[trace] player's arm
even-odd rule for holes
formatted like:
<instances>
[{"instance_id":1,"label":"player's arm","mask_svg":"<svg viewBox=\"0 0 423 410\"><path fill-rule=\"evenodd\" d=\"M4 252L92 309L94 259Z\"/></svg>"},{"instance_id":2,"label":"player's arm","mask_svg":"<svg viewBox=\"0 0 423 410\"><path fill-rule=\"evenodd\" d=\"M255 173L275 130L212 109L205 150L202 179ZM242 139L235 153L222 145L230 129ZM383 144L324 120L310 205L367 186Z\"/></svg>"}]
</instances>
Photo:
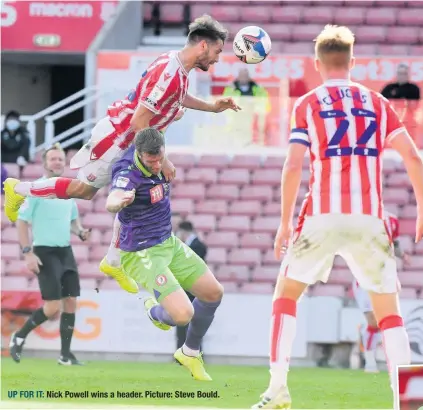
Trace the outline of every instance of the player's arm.
<instances>
[{"instance_id":1,"label":"player's arm","mask_svg":"<svg viewBox=\"0 0 423 410\"><path fill-rule=\"evenodd\" d=\"M150 126L150 122L152 119L156 114L144 105L143 104L139 104L135 112L130 121L131 129L132 127L133 131L138 132L149 127Z\"/></svg>"},{"instance_id":2,"label":"player's arm","mask_svg":"<svg viewBox=\"0 0 423 410\"><path fill-rule=\"evenodd\" d=\"M232 97L219 98L214 102L208 102L193 96L191 94L187 93L182 104L186 108L202 111L209 112L217 113L230 109L237 111L241 109L235 102Z\"/></svg>"},{"instance_id":3,"label":"player's arm","mask_svg":"<svg viewBox=\"0 0 423 410\"><path fill-rule=\"evenodd\" d=\"M130 191L120 190L122 189L116 189L111 192L108 197L106 203L106 207L107 211L113 213L117 213L129 205L134 201L135 197L135 189Z\"/></svg>"}]
</instances>

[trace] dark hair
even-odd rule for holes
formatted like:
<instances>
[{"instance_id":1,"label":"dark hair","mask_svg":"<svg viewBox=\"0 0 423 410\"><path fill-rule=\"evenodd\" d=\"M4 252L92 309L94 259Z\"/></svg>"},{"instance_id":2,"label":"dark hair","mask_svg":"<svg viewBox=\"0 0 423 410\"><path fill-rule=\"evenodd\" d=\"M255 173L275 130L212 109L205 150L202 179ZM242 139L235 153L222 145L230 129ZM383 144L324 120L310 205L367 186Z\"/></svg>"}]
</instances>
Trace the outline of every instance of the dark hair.
<instances>
[{"instance_id":1,"label":"dark hair","mask_svg":"<svg viewBox=\"0 0 423 410\"><path fill-rule=\"evenodd\" d=\"M61 152L64 153L64 151L61 146L60 143L55 143L55 144L51 146L51 147L47 149L43 152L42 157L43 163L45 163L47 156L47 154L51 151L52 151L56 150Z\"/></svg>"},{"instance_id":2,"label":"dark hair","mask_svg":"<svg viewBox=\"0 0 423 410\"><path fill-rule=\"evenodd\" d=\"M214 42L221 40L225 42L228 36L228 32L218 21L214 20L211 16L207 15L202 16L197 18L189 25L188 43L195 44L203 40Z\"/></svg>"},{"instance_id":3,"label":"dark hair","mask_svg":"<svg viewBox=\"0 0 423 410\"><path fill-rule=\"evenodd\" d=\"M187 221L183 221L179 224L178 229L181 230L189 232L192 232L194 229L193 224L191 222Z\"/></svg>"},{"instance_id":4,"label":"dark hair","mask_svg":"<svg viewBox=\"0 0 423 410\"><path fill-rule=\"evenodd\" d=\"M7 119L11 117L13 118L15 117L19 119L20 115L20 113L14 110L9 111L6 115L5 118L6 119Z\"/></svg>"},{"instance_id":5,"label":"dark hair","mask_svg":"<svg viewBox=\"0 0 423 410\"><path fill-rule=\"evenodd\" d=\"M165 146L165 141L162 133L156 129L152 128L146 128L136 134L135 139L135 143L136 151L140 154L145 153L151 155L159 155L161 148Z\"/></svg>"}]
</instances>

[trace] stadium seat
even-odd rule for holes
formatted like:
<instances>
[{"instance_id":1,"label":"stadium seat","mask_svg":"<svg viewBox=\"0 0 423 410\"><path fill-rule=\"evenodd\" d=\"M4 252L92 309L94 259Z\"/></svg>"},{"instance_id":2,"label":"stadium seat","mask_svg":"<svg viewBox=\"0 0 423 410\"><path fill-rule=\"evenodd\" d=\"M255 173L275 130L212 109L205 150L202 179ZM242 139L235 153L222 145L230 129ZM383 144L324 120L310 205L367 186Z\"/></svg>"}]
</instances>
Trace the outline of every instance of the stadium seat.
<instances>
[{"instance_id":1,"label":"stadium seat","mask_svg":"<svg viewBox=\"0 0 423 410\"><path fill-rule=\"evenodd\" d=\"M314 52L314 47L313 43L307 42L295 42L293 43L284 43L283 48L283 52L287 54L309 55L313 54ZM282 169L282 166L280 166L280 169Z\"/></svg>"},{"instance_id":2,"label":"stadium seat","mask_svg":"<svg viewBox=\"0 0 423 410\"><path fill-rule=\"evenodd\" d=\"M407 6L411 8L411 7L422 8L423 6L422 2L419 0L415 1L407 1ZM403 2L398 2L401 3L403 4ZM398 3L397 1L396 3Z\"/></svg>"},{"instance_id":3,"label":"stadium seat","mask_svg":"<svg viewBox=\"0 0 423 410\"><path fill-rule=\"evenodd\" d=\"M197 200L202 200L205 195L205 188L203 184L199 183L194 183L190 184L186 183L187 184L179 184L175 186L172 190L172 196L175 198L187 198Z\"/></svg>"},{"instance_id":4,"label":"stadium seat","mask_svg":"<svg viewBox=\"0 0 423 410\"><path fill-rule=\"evenodd\" d=\"M1 213L1 227L4 228L10 226L12 226L12 224L5 215L4 210L2 206ZM4 203L4 200L3 199L2 204Z\"/></svg>"},{"instance_id":5,"label":"stadium seat","mask_svg":"<svg viewBox=\"0 0 423 410\"><path fill-rule=\"evenodd\" d=\"M85 244L81 244L79 245L73 245L72 248L75 259L78 263L81 262L88 261L90 255L91 258L92 256L91 251L89 254L89 249L87 245Z\"/></svg>"},{"instance_id":6,"label":"stadium seat","mask_svg":"<svg viewBox=\"0 0 423 410\"><path fill-rule=\"evenodd\" d=\"M411 254L413 251L414 246L414 242L410 236L399 236L398 239L401 250L402 250L408 254Z\"/></svg>"},{"instance_id":7,"label":"stadium seat","mask_svg":"<svg viewBox=\"0 0 423 410\"><path fill-rule=\"evenodd\" d=\"M81 289L96 290L98 291L98 284L96 280L94 279L87 278L84 278L80 279L80 285Z\"/></svg>"},{"instance_id":8,"label":"stadium seat","mask_svg":"<svg viewBox=\"0 0 423 410\"><path fill-rule=\"evenodd\" d=\"M18 178L19 180L20 174L20 169L18 165L17 164L7 163L3 163L2 165L4 166L7 172L7 176L10 178Z\"/></svg>"},{"instance_id":9,"label":"stadium seat","mask_svg":"<svg viewBox=\"0 0 423 410\"><path fill-rule=\"evenodd\" d=\"M369 44L378 43L384 43L386 39L387 28L380 26L359 26L355 31L356 37L358 43L371 43ZM390 27L389 32L395 28L396 27Z\"/></svg>"},{"instance_id":10,"label":"stadium seat","mask_svg":"<svg viewBox=\"0 0 423 410\"><path fill-rule=\"evenodd\" d=\"M240 242L240 247L243 249L254 248L263 250L267 250L272 248L273 244L273 236L268 233L246 233L241 235Z\"/></svg>"},{"instance_id":11,"label":"stadium seat","mask_svg":"<svg viewBox=\"0 0 423 410\"><path fill-rule=\"evenodd\" d=\"M227 251L225 248L219 247L209 247L207 253L207 262L211 264L218 265L226 265L227 263Z\"/></svg>"},{"instance_id":12,"label":"stadium seat","mask_svg":"<svg viewBox=\"0 0 423 410\"><path fill-rule=\"evenodd\" d=\"M200 2L199 3L191 5L190 9L191 11L191 15L192 19L194 19L201 16L205 14L211 15L212 11L212 7L211 4L208 4Z\"/></svg>"},{"instance_id":13,"label":"stadium seat","mask_svg":"<svg viewBox=\"0 0 423 410\"><path fill-rule=\"evenodd\" d=\"M420 269L423 265L419 264L421 265L416 267L414 271L400 272L399 277L400 282L402 287L407 287L416 288L418 289L423 288L423 271ZM421 258L423 257L418 257Z\"/></svg>"},{"instance_id":14,"label":"stadium seat","mask_svg":"<svg viewBox=\"0 0 423 410\"><path fill-rule=\"evenodd\" d=\"M22 175L22 179L29 180L33 180L41 178L44 174L45 171L43 165L39 164L28 164L23 168Z\"/></svg>"},{"instance_id":15,"label":"stadium seat","mask_svg":"<svg viewBox=\"0 0 423 410\"><path fill-rule=\"evenodd\" d=\"M239 169L237 168L253 170L261 167L261 161L262 161L260 156L248 155L234 155L229 165L230 168Z\"/></svg>"},{"instance_id":16,"label":"stadium seat","mask_svg":"<svg viewBox=\"0 0 423 410\"><path fill-rule=\"evenodd\" d=\"M186 169L190 169L190 168L195 166L196 162L196 158L194 154L172 153L172 152L168 154L169 161L170 160L176 168L180 167Z\"/></svg>"},{"instance_id":17,"label":"stadium seat","mask_svg":"<svg viewBox=\"0 0 423 410\"><path fill-rule=\"evenodd\" d=\"M229 253L228 260L229 264L234 265L238 265L254 267L261 265L261 251L258 249L234 249Z\"/></svg>"},{"instance_id":18,"label":"stadium seat","mask_svg":"<svg viewBox=\"0 0 423 410\"><path fill-rule=\"evenodd\" d=\"M214 273L219 281L232 282L230 281L237 282L247 282L250 278L250 272L248 266L232 265L222 265L218 267Z\"/></svg>"},{"instance_id":19,"label":"stadium seat","mask_svg":"<svg viewBox=\"0 0 423 410\"><path fill-rule=\"evenodd\" d=\"M143 4L143 21L147 23L151 21L152 15L152 4L144 1Z\"/></svg>"},{"instance_id":20,"label":"stadium seat","mask_svg":"<svg viewBox=\"0 0 423 410\"><path fill-rule=\"evenodd\" d=\"M216 226L216 215L200 214L190 215L189 219L193 224L195 228L201 232L209 232L215 230Z\"/></svg>"},{"instance_id":21,"label":"stadium seat","mask_svg":"<svg viewBox=\"0 0 423 410\"><path fill-rule=\"evenodd\" d=\"M280 223L280 217L257 217L253 222L251 228L252 226L252 232L269 233L273 235L275 235Z\"/></svg>"},{"instance_id":22,"label":"stadium seat","mask_svg":"<svg viewBox=\"0 0 423 410\"><path fill-rule=\"evenodd\" d=\"M207 214L219 216L228 215L228 205L227 201L223 200L206 200L197 203L195 207L195 212L198 214ZM193 212L188 212L191 214Z\"/></svg>"},{"instance_id":23,"label":"stadium seat","mask_svg":"<svg viewBox=\"0 0 423 410\"><path fill-rule=\"evenodd\" d=\"M402 288L400 292L399 293L400 298L403 299L416 299L417 297L417 290L413 288Z\"/></svg>"},{"instance_id":24,"label":"stadium seat","mask_svg":"<svg viewBox=\"0 0 423 410\"><path fill-rule=\"evenodd\" d=\"M82 219L82 225L86 228L87 228L110 229L113 225L114 215L107 213L87 213Z\"/></svg>"},{"instance_id":25,"label":"stadium seat","mask_svg":"<svg viewBox=\"0 0 423 410\"><path fill-rule=\"evenodd\" d=\"M2 243L19 243L18 236L18 231L16 227L9 226L2 231L1 239L2 237Z\"/></svg>"},{"instance_id":26,"label":"stadium seat","mask_svg":"<svg viewBox=\"0 0 423 410\"><path fill-rule=\"evenodd\" d=\"M235 5L215 5L213 4L211 8L211 15L216 19L221 22L238 22L240 19L240 8ZM243 12L246 10L243 8Z\"/></svg>"},{"instance_id":27,"label":"stadium seat","mask_svg":"<svg viewBox=\"0 0 423 410\"><path fill-rule=\"evenodd\" d=\"M6 275L6 267L7 265L5 261L3 260L1 260L1 270L0 274L2 275Z\"/></svg>"},{"instance_id":28,"label":"stadium seat","mask_svg":"<svg viewBox=\"0 0 423 410\"><path fill-rule=\"evenodd\" d=\"M92 235L94 234L97 238L97 235L100 235L100 240L96 241L93 239L94 240L90 240L90 244L96 244L101 243L101 244L109 246L111 242L113 231L112 229L110 229L103 231L103 232L99 230L94 230L92 231Z\"/></svg>"},{"instance_id":29,"label":"stadium seat","mask_svg":"<svg viewBox=\"0 0 423 410\"><path fill-rule=\"evenodd\" d=\"M365 20L365 16L368 11L367 9L360 7L338 7L335 12L334 16L334 20L337 24L342 25L344 24L350 26L352 25L363 24ZM356 5L355 0L354 3L347 3Z\"/></svg>"},{"instance_id":30,"label":"stadium seat","mask_svg":"<svg viewBox=\"0 0 423 410\"><path fill-rule=\"evenodd\" d=\"M378 49L378 53L383 56L405 56L409 55L409 47L406 45L400 44L402 45L379 45Z\"/></svg>"},{"instance_id":31,"label":"stadium seat","mask_svg":"<svg viewBox=\"0 0 423 410\"><path fill-rule=\"evenodd\" d=\"M410 26L417 26L422 27L423 23L423 18L422 11L421 9L407 8L408 9L404 8L405 9L397 10L398 16L398 23L399 25Z\"/></svg>"},{"instance_id":32,"label":"stadium seat","mask_svg":"<svg viewBox=\"0 0 423 410\"><path fill-rule=\"evenodd\" d=\"M183 21L183 4L167 3L163 3L159 5L160 7L160 17L162 22L165 23L182 23Z\"/></svg>"},{"instance_id":33,"label":"stadium seat","mask_svg":"<svg viewBox=\"0 0 423 410\"><path fill-rule=\"evenodd\" d=\"M5 274L9 276L20 276L33 278L34 277L34 273L28 269L27 265L26 265L25 261L21 260L15 260L8 263L5 268Z\"/></svg>"},{"instance_id":34,"label":"stadium seat","mask_svg":"<svg viewBox=\"0 0 423 410\"><path fill-rule=\"evenodd\" d=\"M248 200L257 200L264 201L268 200L272 198L272 188L269 186L245 186L245 187L241 189L240 196L241 199Z\"/></svg>"},{"instance_id":35,"label":"stadium seat","mask_svg":"<svg viewBox=\"0 0 423 410\"><path fill-rule=\"evenodd\" d=\"M400 235L408 235L413 237L415 234L416 223L415 219L400 219L399 228Z\"/></svg>"},{"instance_id":36,"label":"stadium seat","mask_svg":"<svg viewBox=\"0 0 423 410\"><path fill-rule=\"evenodd\" d=\"M221 231L226 231L241 232L241 233L250 231L250 218L246 216L236 216L230 215L232 216L223 216L218 223L218 229Z\"/></svg>"},{"instance_id":37,"label":"stadium seat","mask_svg":"<svg viewBox=\"0 0 423 410\"><path fill-rule=\"evenodd\" d=\"M305 23L318 24L324 24L324 25L333 23L334 13L335 9L325 4L324 6L319 7L315 7L305 8L303 12L303 20Z\"/></svg>"},{"instance_id":38,"label":"stadium seat","mask_svg":"<svg viewBox=\"0 0 423 410\"><path fill-rule=\"evenodd\" d=\"M416 244L415 243L414 251L416 255L423 255L423 241L421 241ZM410 240L411 242L411 237Z\"/></svg>"},{"instance_id":39,"label":"stadium seat","mask_svg":"<svg viewBox=\"0 0 423 410\"><path fill-rule=\"evenodd\" d=\"M229 209L229 215L237 215L256 216L260 214L262 206L261 202L256 200L247 200L243 201L235 201L230 204Z\"/></svg>"},{"instance_id":40,"label":"stadium seat","mask_svg":"<svg viewBox=\"0 0 423 410\"><path fill-rule=\"evenodd\" d=\"M391 8L372 8L367 11L365 18L366 24L373 25L395 25L398 13L398 10Z\"/></svg>"},{"instance_id":41,"label":"stadium seat","mask_svg":"<svg viewBox=\"0 0 423 410\"><path fill-rule=\"evenodd\" d=\"M26 290L31 291L35 291L39 292L40 289L38 280L36 279L38 278L34 278L34 274L32 272L31 277L28 278L27 286Z\"/></svg>"},{"instance_id":42,"label":"stadium seat","mask_svg":"<svg viewBox=\"0 0 423 410\"><path fill-rule=\"evenodd\" d=\"M238 247L239 243L238 232L221 232L217 231L215 232L210 232L207 237L206 242L208 247L215 247L234 248Z\"/></svg>"},{"instance_id":43,"label":"stadium seat","mask_svg":"<svg viewBox=\"0 0 423 410\"><path fill-rule=\"evenodd\" d=\"M409 47L409 55L415 56L422 55L423 55L423 45L415 45ZM420 35L420 42L423 42L423 30L421 30Z\"/></svg>"},{"instance_id":44,"label":"stadium seat","mask_svg":"<svg viewBox=\"0 0 423 410\"><path fill-rule=\"evenodd\" d=\"M291 39L292 27L288 25L284 24L267 24L266 26L266 30L272 40L280 40L287 41Z\"/></svg>"},{"instance_id":45,"label":"stadium seat","mask_svg":"<svg viewBox=\"0 0 423 410\"><path fill-rule=\"evenodd\" d=\"M28 289L27 288L28 284L28 280L24 277L6 277L2 276L1 279L1 287L3 291L14 290L20 291Z\"/></svg>"},{"instance_id":46,"label":"stadium seat","mask_svg":"<svg viewBox=\"0 0 423 410\"><path fill-rule=\"evenodd\" d=\"M247 22L252 21L256 22L256 24L261 23L266 23L270 21L273 9L272 5L267 6L265 3L260 6L252 6L236 7L238 12L241 16L241 21ZM242 8L242 12L240 14L240 8Z\"/></svg>"},{"instance_id":47,"label":"stadium seat","mask_svg":"<svg viewBox=\"0 0 423 410\"><path fill-rule=\"evenodd\" d=\"M396 172L390 174L385 182L387 187L402 188L409 186L411 189L411 185L410 180L406 172ZM403 46L398 46L401 47Z\"/></svg>"},{"instance_id":48,"label":"stadium seat","mask_svg":"<svg viewBox=\"0 0 423 410\"><path fill-rule=\"evenodd\" d=\"M405 205L409 203L409 198L410 194L406 188L386 188L384 191L384 201L387 203L393 203L399 205Z\"/></svg>"},{"instance_id":49,"label":"stadium seat","mask_svg":"<svg viewBox=\"0 0 423 410\"><path fill-rule=\"evenodd\" d=\"M415 270L422 269L423 269L423 262L423 256L415 255L411 255L409 258L409 262L404 268L407 270ZM423 287L423 277L421 275L421 283ZM423 276L423 274L423 270L422 270L422 274Z\"/></svg>"},{"instance_id":50,"label":"stadium seat","mask_svg":"<svg viewBox=\"0 0 423 410\"><path fill-rule=\"evenodd\" d=\"M292 33L292 39L296 41L311 41L320 33L323 28L324 27L320 24L298 24L291 27Z\"/></svg>"},{"instance_id":51,"label":"stadium seat","mask_svg":"<svg viewBox=\"0 0 423 410\"><path fill-rule=\"evenodd\" d=\"M409 219L416 218L417 216L417 209L415 206L411 205L407 205L403 207L400 212L400 217L405 219Z\"/></svg>"},{"instance_id":52,"label":"stadium seat","mask_svg":"<svg viewBox=\"0 0 423 410\"><path fill-rule=\"evenodd\" d=\"M414 44L418 42L418 29L414 27L391 27L387 33L386 39L388 43L395 44L404 44L408 45L410 44Z\"/></svg>"},{"instance_id":53,"label":"stadium seat","mask_svg":"<svg viewBox=\"0 0 423 410\"><path fill-rule=\"evenodd\" d=\"M240 288L239 292L241 293L250 294L273 294L274 290L274 286L270 283L244 283Z\"/></svg>"},{"instance_id":54,"label":"stadium seat","mask_svg":"<svg viewBox=\"0 0 423 410\"><path fill-rule=\"evenodd\" d=\"M87 213L92 212L95 202L92 200L75 199L76 204L78 208L78 210L81 216L85 215ZM97 211L101 212L106 212L105 205L104 208L100 210Z\"/></svg>"},{"instance_id":55,"label":"stadium seat","mask_svg":"<svg viewBox=\"0 0 423 410\"><path fill-rule=\"evenodd\" d=\"M220 173L219 178L219 183L224 184L229 184L246 185L250 183L250 173L248 169L230 169L228 170L224 170Z\"/></svg>"},{"instance_id":56,"label":"stadium seat","mask_svg":"<svg viewBox=\"0 0 423 410\"><path fill-rule=\"evenodd\" d=\"M10 261L19 260L21 255L20 248L19 244L14 244L2 243L1 250L1 257L6 261Z\"/></svg>"},{"instance_id":57,"label":"stadium seat","mask_svg":"<svg viewBox=\"0 0 423 410\"><path fill-rule=\"evenodd\" d=\"M281 171L266 169L260 169L262 170L257 170L253 172L251 179L252 184L255 185L262 185L279 186L281 182Z\"/></svg>"},{"instance_id":58,"label":"stadium seat","mask_svg":"<svg viewBox=\"0 0 423 410\"><path fill-rule=\"evenodd\" d=\"M254 268L252 272L252 281L255 282L268 282L274 284L276 283L279 273L279 268L275 266L259 266L255 268Z\"/></svg>"},{"instance_id":59,"label":"stadium seat","mask_svg":"<svg viewBox=\"0 0 423 410\"><path fill-rule=\"evenodd\" d=\"M263 161L263 168L272 169L277 169L281 171L282 170L285 159L285 157L279 156L267 156Z\"/></svg>"},{"instance_id":60,"label":"stadium seat","mask_svg":"<svg viewBox=\"0 0 423 410\"><path fill-rule=\"evenodd\" d=\"M310 292L312 296L324 296L345 297L345 287L341 285L322 284L320 285L315 285L311 291L312 292Z\"/></svg>"},{"instance_id":61,"label":"stadium seat","mask_svg":"<svg viewBox=\"0 0 423 410\"><path fill-rule=\"evenodd\" d=\"M215 183L217 180L217 171L216 169L204 168L192 168L188 170L187 171L185 175L185 180L186 182L195 183L197 182L205 184Z\"/></svg>"},{"instance_id":62,"label":"stadium seat","mask_svg":"<svg viewBox=\"0 0 423 410\"><path fill-rule=\"evenodd\" d=\"M275 23L290 23L292 24L300 22L304 8L300 6L295 5L291 3L291 5L284 6L280 7L273 7L271 14L271 20Z\"/></svg>"},{"instance_id":63,"label":"stadium seat","mask_svg":"<svg viewBox=\"0 0 423 410\"><path fill-rule=\"evenodd\" d=\"M235 282L221 282L222 287L223 286L225 294L239 293L239 284Z\"/></svg>"},{"instance_id":64,"label":"stadium seat","mask_svg":"<svg viewBox=\"0 0 423 410\"><path fill-rule=\"evenodd\" d=\"M276 215L280 216L281 212L281 205L280 201L278 202L267 202L263 209L263 215L268 216L276 216Z\"/></svg>"},{"instance_id":65,"label":"stadium seat","mask_svg":"<svg viewBox=\"0 0 423 410\"><path fill-rule=\"evenodd\" d=\"M211 155L205 154L200 157L198 162L198 166L200 167L207 168L212 168L221 170L222 169L227 169L229 164L230 160L229 156L225 155Z\"/></svg>"},{"instance_id":66,"label":"stadium seat","mask_svg":"<svg viewBox=\"0 0 423 410\"><path fill-rule=\"evenodd\" d=\"M374 44L357 44L355 45L354 46L354 53L355 55L366 56L374 56L377 52L377 46Z\"/></svg>"},{"instance_id":67,"label":"stadium seat","mask_svg":"<svg viewBox=\"0 0 423 410\"><path fill-rule=\"evenodd\" d=\"M194 209L194 202L192 199L182 198L174 198L176 199L172 199L171 206L171 207L172 212L178 213L185 216L190 215L193 213Z\"/></svg>"},{"instance_id":68,"label":"stadium seat","mask_svg":"<svg viewBox=\"0 0 423 410\"><path fill-rule=\"evenodd\" d=\"M264 254L262 260L262 265L267 266L280 266L281 262L276 260L275 258L273 249L268 249Z\"/></svg>"},{"instance_id":69,"label":"stadium seat","mask_svg":"<svg viewBox=\"0 0 423 410\"><path fill-rule=\"evenodd\" d=\"M78 268L79 274L81 278L91 278L95 279L97 278L101 279L105 278L105 275L101 272L99 270L99 266L100 260L97 261L99 262L85 262L78 264Z\"/></svg>"},{"instance_id":70,"label":"stadium seat","mask_svg":"<svg viewBox=\"0 0 423 410\"><path fill-rule=\"evenodd\" d=\"M239 198L239 189L237 185L225 185L217 184L211 186L207 189L206 196L209 199L217 199L230 200L234 200Z\"/></svg>"}]
</instances>

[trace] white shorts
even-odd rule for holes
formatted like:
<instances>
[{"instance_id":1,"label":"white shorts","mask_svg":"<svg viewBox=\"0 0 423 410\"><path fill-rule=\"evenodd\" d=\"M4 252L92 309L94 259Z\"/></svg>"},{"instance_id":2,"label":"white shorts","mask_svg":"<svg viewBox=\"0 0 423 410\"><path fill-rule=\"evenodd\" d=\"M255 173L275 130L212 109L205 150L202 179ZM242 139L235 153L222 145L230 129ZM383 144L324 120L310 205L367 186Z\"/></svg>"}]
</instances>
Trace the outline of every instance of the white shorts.
<instances>
[{"instance_id":1,"label":"white shorts","mask_svg":"<svg viewBox=\"0 0 423 410\"><path fill-rule=\"evenodd\" d=\"M374 310L373 309L370 298L369 293L360 286L359 285L356 280L354 281L352 286L354 297L356 301L358 307L362 312L363 313L371 312Z\"/></svg>"},{"instance_id":2,"label":"white shorts","mask_svg":"<svg viewBox=\"0 0 423 410\"><path fill-rule=\"evenodd\" d=\"M366 215L323 214L305 218L301 227L300 223L281 266L281 274L298 281L312 285L318 281L327 282L333 265L335 255L339 255L344 259L352 273L363 289L377 293L393 293L397 291L397 269L393 246L389 238L383 221L373 216Z\"/></svg>"},{"instance_id":3,"label":"white shorts","mask_svg":"<svg viewBox=\"0 0 423 410\"><path fill-rule=\"evenodd\" d=\"M108 136L116 132L112 124L107 117L100 120L95 126L92 131L90 140L85 144L71 160L70 165L70 169L79 169L77 178L86 184L98 189L107 186L111 183L112 175L112 167L124 154L127 150L123 150L118 146L113 144L100 158L93 159L91 155L93 147Z\"/></svg>"}]
</instances>

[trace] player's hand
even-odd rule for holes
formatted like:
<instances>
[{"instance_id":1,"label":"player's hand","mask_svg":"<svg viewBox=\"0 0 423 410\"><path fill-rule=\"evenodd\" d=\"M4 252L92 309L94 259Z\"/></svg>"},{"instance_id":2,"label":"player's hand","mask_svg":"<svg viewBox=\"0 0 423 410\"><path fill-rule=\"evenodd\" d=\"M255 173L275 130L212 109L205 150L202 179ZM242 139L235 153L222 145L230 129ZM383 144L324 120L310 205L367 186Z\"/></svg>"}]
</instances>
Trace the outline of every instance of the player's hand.
<instances>
[{"instance_id":1,"label":"player's hand","mask_svg":"<svg viewBox=\"0 0 423 410\"><path fill-rule=\"evenodd\" d=\"M121 199L121 208L124 208L130 205L134 201L135 197L135 189L130 190L132 191L126 191L123 195Z\"/></svg>"},{"instance_id":2,"label":"player's hand","mask_svg":"<svg viewBox=\"0 0 423 410\"><path fill-rule=\"evenodd\" d=\"M41 261L38 257L37 255L32 252L31 252L24 254L25 263L29 270L35 274L39 274L40 271L39 266L43 265Z\"/></svg>"},{"instance_id":3,"label":"player's hand","mask_svg":"<svg viewBox=\"0 0 423 410\"><path fill-rule=\"evenodd\" d=\"M423 237L423 215L418 214L416 222L416 230L415 243L419 242Z\"/></svg>"},{"instance_id":4,"label":"player's hand","mask_svg":"<svg viewBox=\"0 0 423 410\"><path fill-rule=\"evenodd\" d=\"M186 108L180 108L175 118L174 117L174 121L179 121L184 115L186 111Z\"/></svg>"},{"instance_id":5,"label":"player's hand","mask_svg":"<svg viewBox=\"0 0 423 410\"><path fill-rule=\"evenodd\" d=\"M218 113L222 112L228 109L230 109L236 112L242 109L237 105L232 97L227 97L225 98L221 98L217 100L214 104L214 108L213 112Z\"/></svg>"},{"instance_id":6,"label":"player's hand","mask_svg":"<svg viewBox=\"0 0 423 410\"><path fill-rule=\"evenodd\" d=\"M176 169L171 161L167 158L166 157L163 163L162 170L163 175L164 175L167 182L171 182L176 176Z\"/></svg>"},{"instance_id":7,"label":"player's hand","mask_svg":"<svg viewBox=\"0 0 423 410\"><path fill-rule=\"evenodd\" d=\"M275 259L279 261L284 254L285 254L288 247L289 242L292 235L292 225L286 225L286 226L281 224L278 229L275 239L274 244L274 251Z\"/></svg>"},{"instance_id":8,"label":"player's hand","mask_svg":"<svg viewBox=\"0 0 423 410\"><path fill-rule=\"evenodd\" d=\"M90 237L91 233L91 229L81 229L81 230L78 236L83 241L87 241Z\"/></svg>"}]
</instances>

